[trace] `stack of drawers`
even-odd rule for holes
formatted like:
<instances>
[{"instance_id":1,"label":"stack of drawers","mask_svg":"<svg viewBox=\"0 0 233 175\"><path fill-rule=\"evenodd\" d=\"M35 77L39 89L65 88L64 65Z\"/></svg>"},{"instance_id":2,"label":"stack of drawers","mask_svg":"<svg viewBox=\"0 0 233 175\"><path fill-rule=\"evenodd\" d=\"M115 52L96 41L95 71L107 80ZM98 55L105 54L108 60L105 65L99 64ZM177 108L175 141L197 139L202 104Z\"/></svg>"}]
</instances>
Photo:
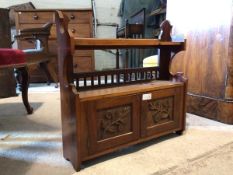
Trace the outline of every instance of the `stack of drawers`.
<instances>
[{"instance_id":1,"label":"stack of drawers","mask_svg":"<svg viewBox=\"0 0 233 175\"><path fill-rule=\"evenodd\" d=\"M52 54L57 55L56 29L54 18L55 9L38 9L34 10L18 10L16 14L16 29L18 34L21 29L36 27L40 27L46 23L50 22L54 23L54 24L51 30L51 35L49 41L49 49ZM92 14L92 9L66 9L62 11L68 16L69 20L69 28L72 33L77 37L82 37L89 38L93 37L93 28L92 21L93 23ZM94 70L94 52L91 50L87 50L83 51L79 51L74 54L73 63L74 61L74 72L85 72ZM39 69L35 68L31 74L31 82L41 82L46 81L44 76ZM33 48L33 44L26 42L19 42L17 46L21 49ZM57 67L57 62L53 62L53 66Z\"/></svg>"}]
</instances>

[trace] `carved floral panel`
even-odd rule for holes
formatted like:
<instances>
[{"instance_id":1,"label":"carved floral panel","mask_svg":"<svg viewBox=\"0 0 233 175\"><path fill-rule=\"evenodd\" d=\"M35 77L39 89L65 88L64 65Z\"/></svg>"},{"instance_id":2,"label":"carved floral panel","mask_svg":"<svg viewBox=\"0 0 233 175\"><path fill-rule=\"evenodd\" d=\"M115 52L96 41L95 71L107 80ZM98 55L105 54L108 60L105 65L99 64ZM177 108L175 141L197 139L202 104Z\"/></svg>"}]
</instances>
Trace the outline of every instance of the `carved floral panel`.
<instances>
[{"instance_id":1,"label":"carved floral panel","mask_svg":"<svg viewBox=\"0 0 233 175\"><path fill-rule=\"evenodd\" d=\"M124 134L130 132L132 132L131 119L132 109L131 105L125 105L127 106L123 106L107 109L99 110L97 113L97 136L98 140L101 140Z\"/></svg>"},{"instance_id":2,"label":"carved floral panel","mask_svg":"<svg viewBox=\"0 0 233 175\"><path fill-rule=\"evenodd\" d=\"M174 98L172 97L165 97L167 98L155 99L157 100L148 101L147 112L147 126L151 126L165 122L166 122L173 119L173 114Z\"/></svg>"}]
</instances>

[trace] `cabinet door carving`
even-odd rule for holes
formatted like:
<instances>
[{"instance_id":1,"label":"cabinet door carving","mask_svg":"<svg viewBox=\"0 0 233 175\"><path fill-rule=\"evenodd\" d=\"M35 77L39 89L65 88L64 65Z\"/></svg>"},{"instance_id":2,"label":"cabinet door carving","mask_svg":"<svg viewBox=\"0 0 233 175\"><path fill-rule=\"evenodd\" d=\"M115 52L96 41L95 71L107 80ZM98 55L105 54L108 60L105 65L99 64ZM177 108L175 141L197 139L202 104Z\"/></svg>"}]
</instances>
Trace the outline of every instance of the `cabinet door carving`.
<instances>
[{"instance_id":1,"label":"cabinet door carving","mask_svg":"<svg viewBox=\"0 0 233 175\"><path fill-rule=\"evenodd\" d=\"M139 138L139 100L138 96L135 95L131 96L126 96L118 98L106 99L96 101L88 103L86 110L88 118L88 123L90 143L90 154L103 150L109 149L115 146L118 146L122 144L128 143L129 141L133 141Z\"/></svg>"},{"instance_id":2,"label":"cabinet door carving","mask_svg":"<svg viewBox=\"0 0 233 175\"><path fill-rule=\"evenodd\" d=\"M149 102L148 101L147 111L148 109L147 114L148 112L147 124L148 126L152 126L156 124L164 123L168 121L173 119L173 113L174 107L173 109L174 103L174 99L171 95L170 97L165 97L160 99L156 99Z\"/></svg>"},{"instance_id":3,"label":"cabinet door carving","mask_svg":"<svg viewBox=\"0 0 233 175\"><path fill-rule=\"evenodd\" d=\"M169 89L161 91L155 91L151 93L152 98L148 100L142 100L141 127L141 136L144 137L150 136L152 135L156 135L156 133L166 132L175 128L181 126L180 119L180 115L182 114L182 110L179 106L183 106L183 100L182 93L180 93L180 89L172 88L174 89Z\"/></svg>"},{"instance_id":4,"label":"cabinet door carving","mask_svg":"<svg viewBox=\"0 0 233 175\"><path fill-rule=\"evenodd\" d=\"M131 123L132 112L132 108L131 105L129 105L125 104L127 105L112 108L108 109L102 109L98 111L97 112L97 135L97 139L98 141L106 139L117 136L118 135L127 134L125 133L131 132L132 128Z\"/></svg>"}]
</instances>

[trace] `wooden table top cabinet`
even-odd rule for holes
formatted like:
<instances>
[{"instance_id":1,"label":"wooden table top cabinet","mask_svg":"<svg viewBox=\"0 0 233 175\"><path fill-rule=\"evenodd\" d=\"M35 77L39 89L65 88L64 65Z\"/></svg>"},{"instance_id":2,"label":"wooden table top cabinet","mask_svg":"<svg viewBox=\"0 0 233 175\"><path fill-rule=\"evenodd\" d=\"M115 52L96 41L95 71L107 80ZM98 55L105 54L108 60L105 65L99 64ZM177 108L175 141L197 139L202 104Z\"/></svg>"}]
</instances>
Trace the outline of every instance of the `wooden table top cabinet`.
<instances>
[{"instance_id":1,"label":"wooden table top cabinet","mask_svg":"<svg viewBox=\"0 0 233 175\"><path fill-rule=\"evenodd\" d=\"M75 37L89 38L93 38L93 20L92 9L62 9L63 12L68 16L69 20L69 28ZM33 10L16 10L16 29L19 34L20 30L25 28L40 27L44 24L48 22L54 23L54 17L55 9L37 9ZM75 52L73 60L74 64L73 65L74 72L80 72L93 71L95 63L94 62L94 53L91 49L86 51ZM49 41L49 49L56 57L57 53L56 27L56 25L54 24L51 29L51 35ZM36 68L35 67L31 77L32 82L42 82L46 81L41 71ZM19 42L17 46L21 49L29 48L33 47L32 44L24 42ZM53 66L57 67L57 62L53 62Z\"/></svg>"},{"instance_id":2,"label":"wooden table top cabinet","mask_svg":"<svg viewBox=\"0 0 233 175\"><path fill-rule=\"evenodd\" d=\"M189 80L188 92L187 111L195 114L229 124L233 124L233 32L232 9L233 4L231 0L219 1L214 1L208 0L201 2L193 0L167 0L167 18L173 25L173 33L176 35L184 35L187 39L186 51L181 56L176 65L176 70L185 73Z\"/></svg>"}]
</instances>

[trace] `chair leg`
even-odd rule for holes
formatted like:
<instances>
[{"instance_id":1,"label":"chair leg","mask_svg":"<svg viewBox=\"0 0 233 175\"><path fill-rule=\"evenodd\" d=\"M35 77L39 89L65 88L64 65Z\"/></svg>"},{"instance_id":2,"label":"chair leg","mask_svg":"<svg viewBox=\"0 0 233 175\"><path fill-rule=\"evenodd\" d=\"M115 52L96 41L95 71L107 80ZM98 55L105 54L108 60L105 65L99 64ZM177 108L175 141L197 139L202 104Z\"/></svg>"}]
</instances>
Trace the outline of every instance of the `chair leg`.
<instances>
[{"instance_id":1,"label":"chair leg","mask_svg":"<svg viewBox=\"0 0 233 175\"><path fill-rule=\"evenodd\" d=\"M50 74L48 70L47 63L48 62L43 62L39 63L40 68L43 70L46 76L47 80L47 84L50 85L52 81L51 75Z\"/></svg>"},{"instance_id":2,"label":"chair leg","mask_svg":"<svg viewBox=\"0 0 233 175\"><path fill-rule=\"evenodd\" d=\"M48 83L46 84L50 85L50 84L53 80L56 84L55 86L57 89L58 85L58 81L57 74L53 65L49 62L44 62L40 63L40 66L43 70L46 75L47 79L48 79Z\"/></svg>"},{"instance_id":3,"label":"chair leg","mask_svg":"<svg viewBox=\"0 0 233 175\"><path fill-rule=\"evenodd\" d=\"M48 70L52 79L56 85L55 84L55 88L58 88L58 84L59 80L58 79L58 75L56 70L54 64L51 63L53 62L49 62L47 65Z\"/></svg>"},{"instance_id":4,"label":"chair leg","mask_svg":"<svg viewBox=\"0 0 233 175\"><path fill-rule=\"evenodd\" d=\"M15 69L15 73L16 83L17 85L16 86L19 90L21 93L22 89L22 82L20 73L18 69Z\"/></svg>"},{"instance_id":5,"label":"chair leg","mask_svg":"<svg viewBox=\"0 0 233 175\"><path fill-rule=\"evenodd\" d=\"M20 67L22 68L18 68L18 70L20 74L22 82L22 98L23 102L28 114L32 114L33 113L33 109L30 105L28 101L28 95L29 79L28 68L26 67Z\"/></svg>"}]
</instances>

